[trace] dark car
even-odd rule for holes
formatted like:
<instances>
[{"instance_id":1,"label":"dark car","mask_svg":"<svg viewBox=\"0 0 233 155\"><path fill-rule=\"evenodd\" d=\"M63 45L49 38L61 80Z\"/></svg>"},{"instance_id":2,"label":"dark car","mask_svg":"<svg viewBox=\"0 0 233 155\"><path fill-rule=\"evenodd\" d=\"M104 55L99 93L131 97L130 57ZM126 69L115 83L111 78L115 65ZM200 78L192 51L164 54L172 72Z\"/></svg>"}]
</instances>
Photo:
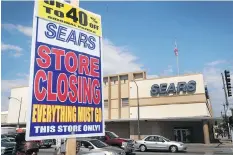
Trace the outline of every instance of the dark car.
<instances>
[{"instance_id":1,"label":"dark car","mask_svg":"<svg viewBox=\"0 0 233 155\"><path fill-rule=\"evenodd\" d=\"M12 155L13 153L14 147L15 149L16 143L15 142L11 142L8 138L2 138L3 137L5 136L1 136L1 151L1 155Z\"/></svg>"},{"instance_id":2,"label":"dark car","mask_svg":"<svg viewBox=\"0 0 233 155\"><path fill-rule=\"evenodd\" d=\"M1 134L1 138L6 138L10 140L11 142L15 142L15 134Z\"/></svg>"},{"instance_id":3,"label":"dark car","mask_svg":"<svg viewBox=\"0 0 233 155\"><path fill-rule=\"evenodd\" d=\"M41 140L39 145L41 146L39 147L43 147L50 148L54 143L53 139L47 139L45 140Z\"/></svg>"},{"instance_id":4,"label":"dark car","mask_svg":"<svg viewBox=\"0 0 233 155\"><path fill-rule=\"evenodd\" d=\"M119 148L125 149L123 150L125 151L127 155L128 154L132 153L134 149L134 141L130 139L125 138L121 138L116 134L115 133L110 131L106 131L105 134L105 136L90 137L90 138L94 138L102 141L108 144L108 145L120 147Z\"/></svg>"}]
</instances>

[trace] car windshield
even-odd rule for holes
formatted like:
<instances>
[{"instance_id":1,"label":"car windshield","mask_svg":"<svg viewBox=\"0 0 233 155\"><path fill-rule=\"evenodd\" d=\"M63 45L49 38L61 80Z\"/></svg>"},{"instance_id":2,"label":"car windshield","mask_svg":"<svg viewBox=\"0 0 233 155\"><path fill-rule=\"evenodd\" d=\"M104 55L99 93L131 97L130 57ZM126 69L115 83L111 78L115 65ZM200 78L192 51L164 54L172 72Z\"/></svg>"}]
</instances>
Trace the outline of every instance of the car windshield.
<instances>
[{"instance_id":1,"label":"car windshield","mask_svg":"<svg viewBox=\"0 0 233 155\"><path fill-rule=\"evenodd\" d=\"M7 138L3 138L2 137L1 142L12 142Z\"/></svg>"},{"instance_id":2,"label":"car windshield","mask_svg":"<svg viewBox=\"0 0 233 155\"><path fill-rule=\"evenodd\" d=\"M165 141L170 142L170 140L164 137L160 137L163 138Z\"/></svg>"},{"instance_id":3,"label":"car windshield","mask_svg":"<svg viewBox=\"0 0 233 155\"><path fill-rule=\"evenodd\" d=\"M105 143L99 140L90 140L90 141L95 147L100 148L106 147L109 146Z\"/></svg>"},{"instance_id":4,"label":"car windshield","mask_svg":"<svg viewBox=\"0 0 233 155\"><path fill-rule=\"evenodd\" d=\"M106 134L110 137L108 138L112 139L120 137L113 132L106 132Z\"/></svg>"},{"instance_id":5,"label":"car windshield","mask_svg":"<svg viewBox=\"0 0 233 155\"><path fill-rule=\"evenodd\" d=\"M5 135L1 135L1 140L3 138L7 138L7 136Z\"/></svg>"},{"instance_id":6,"label":"car windshield","mask_svg":"<svg viewBox=\"0 0 233 155\"><path fill-rule=\"evenodd\" d=\"M47 143L49 142L52 142L52 139L45 139L47 140L42 140Z\"/></svg>"}]
</instances>

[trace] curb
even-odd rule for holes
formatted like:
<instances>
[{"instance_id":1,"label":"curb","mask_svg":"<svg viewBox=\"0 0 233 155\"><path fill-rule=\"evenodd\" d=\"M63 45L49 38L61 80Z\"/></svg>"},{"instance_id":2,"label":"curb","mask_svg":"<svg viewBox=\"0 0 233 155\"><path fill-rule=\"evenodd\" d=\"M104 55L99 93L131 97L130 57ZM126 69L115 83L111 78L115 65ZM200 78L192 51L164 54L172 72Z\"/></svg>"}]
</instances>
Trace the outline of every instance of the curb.
<instances>
[{"instance_id":1,"label":"curb","mask_svg":"<svg viewBox=\"0 0 233 155\"><path fill-rule=\"evenodd\" d=\"M187 146L201 146L205 147L212 146L217 146L220 144L218 143L213 143L211 144L184 144ZM219 147L224 146L233 146L233 143L224 143L219 146Z\"/></svg>"}]
</instances>

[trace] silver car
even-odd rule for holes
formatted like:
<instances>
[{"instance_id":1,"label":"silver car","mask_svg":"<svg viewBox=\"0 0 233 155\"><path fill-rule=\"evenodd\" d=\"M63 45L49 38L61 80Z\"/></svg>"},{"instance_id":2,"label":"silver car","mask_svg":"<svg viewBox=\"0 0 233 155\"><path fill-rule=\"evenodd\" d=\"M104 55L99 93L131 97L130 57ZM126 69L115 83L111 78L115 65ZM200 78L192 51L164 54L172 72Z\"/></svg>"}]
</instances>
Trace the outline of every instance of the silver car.
<instances>
[{"instance_id":1,"label":"silver car","mask_svg":"<svg viewBox=\"0 0 233 155\"><path fill-rule=\"evenodd\" d=\"M188 146L184 146L186 145L180 142L172 141L162 136L158 135L150 135L148 136L147 136L141 140L136 141L135 144L135 150L141 150L139 151L144 152L148 150L167 150L171 152L184 151L186 151L187 147Z\"/></svg>"},{"instance_id":2,"label":"silver car","mask_svg":"<svg viewBox=\"0 0 233 155\"><path fill-rule=\"evenodd\" d=\"M96 139L84 138L78 138L77 141L79 141L81 145L80 144L80 149L78 154L82 155L85 154L96 153L94 154L99 153L104 153L106 155L125 155L125 151L124 150L117 147L110 146L107 144L101 141Z\"/></svg>"}]
</instances>

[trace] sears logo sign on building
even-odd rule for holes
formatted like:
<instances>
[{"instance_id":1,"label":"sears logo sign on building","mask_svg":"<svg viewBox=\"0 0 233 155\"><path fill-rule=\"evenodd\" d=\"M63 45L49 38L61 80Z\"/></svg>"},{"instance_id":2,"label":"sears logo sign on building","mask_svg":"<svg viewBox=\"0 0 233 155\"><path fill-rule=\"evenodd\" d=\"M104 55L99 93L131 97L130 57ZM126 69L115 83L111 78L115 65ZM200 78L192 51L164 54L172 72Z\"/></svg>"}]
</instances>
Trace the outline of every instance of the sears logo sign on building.
<instances>
[{"instance_id":1,"label":"sears logo sign on building","mask_svg":"<svg viewBox=\"0 0 233 155\"><path fill-rule=\"evenodd\" d=\"M103 107L102 100L102 40L101 17L93 13L72 6L66 2L54 1L35 1L35 7L33 19L33 30L31 56L30 81L30 97L28 111L28 117L26 139L29 140L59 138L65 138L69 136L77 136L81 137L92 136L100 136L104 135Z\"/></svg>"},{"instance_id":2,"label":"sears logo sign on building","mask_svg":"<svg viewBox=\"0 0 233 155\"><path fill-rule=\"evenodd\" d=\"M196 89L196 81L192 80L191 80L187 82L178 82L177 84L173 83L161 83L160 85L158 84L153 84L151 87L151 88L150 92L151 96L155 96L162 95L160 96L164 95L162 96L171 95L180 95L180 93L187 94L185 93L190 94L195 93Z\"/></svg>"}]
</instances>

